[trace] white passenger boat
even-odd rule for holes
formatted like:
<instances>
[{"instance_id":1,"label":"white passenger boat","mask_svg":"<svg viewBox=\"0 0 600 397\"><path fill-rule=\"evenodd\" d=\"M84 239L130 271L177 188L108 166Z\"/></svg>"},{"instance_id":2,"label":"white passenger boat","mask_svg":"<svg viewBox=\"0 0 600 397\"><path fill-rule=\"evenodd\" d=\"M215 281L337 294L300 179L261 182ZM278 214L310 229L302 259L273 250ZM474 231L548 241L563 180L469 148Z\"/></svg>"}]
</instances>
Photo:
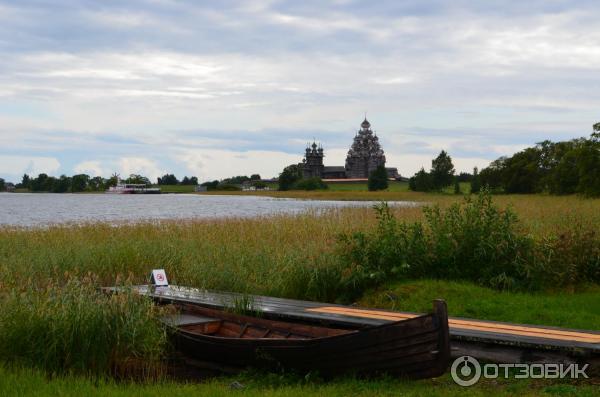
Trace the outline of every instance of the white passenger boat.
<instances>
[{"instance_id":1,"label":"white passenger boat","mask_svg":"<svg viewBox=\"0 0 600 397\"><path fill-rule=\"evenodd\" d=\"M154 188L148 187L144 184L124 184L120 183L115 186L111 186L106 192L112 194L157 194L161 193L161 188Z\"/></svg>"}]
</instances>

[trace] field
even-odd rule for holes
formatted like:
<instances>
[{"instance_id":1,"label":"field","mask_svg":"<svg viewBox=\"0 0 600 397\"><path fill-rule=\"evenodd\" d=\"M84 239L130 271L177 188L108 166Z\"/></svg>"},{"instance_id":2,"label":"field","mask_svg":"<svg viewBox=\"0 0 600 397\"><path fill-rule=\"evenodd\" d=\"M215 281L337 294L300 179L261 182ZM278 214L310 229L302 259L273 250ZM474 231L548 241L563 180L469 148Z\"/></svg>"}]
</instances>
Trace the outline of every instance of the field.
<instances>
[{"instance_id":1,"label":"field","mask_svg":"<svg viewBox=\"0 0 600 397\"><path fill-rule=\"evenodd\" d=\"M154 185L151 187L160 187L162 193L192 193L196 190L194 185Z\"/></svg>"},{"instance_id":2,"label":"field","mask_svg":"<svg viewBox=\"0 0 600 397\"><path fill-rule=\"evenodd\" d=\"M130 310L136 310L138 324L146 324L156 315L139 302L110 302L99 317L93 308L103 299L94 296L89 287L119 283L144 283L151 268L164 267L175 284L294 298L333 301L340 300L337 278L341 269L337 254L339 233L374 229L376 222L373 210L356 208L332 211L323 216L311 214L262 218L149 223L116 227L100 224L29 229L0 228L0 270L4 276L0 282L3 303L0 312L0 351L7 364L24 364L23 351L19 351L14 341L34 339L37 334L26 334L23 330L52 328L55 339L47 339L55 344L77 330L77 321L84 321L67 305L55 306L57 296L66 302L82 301L81 312L98 321L117 321ZM432 299L442 297L448 301L450 315L600 330L600 288L596 285L580 285L575 289L528 292L502 292L463 281L426 280L396 280L367 291L357 300L362 305L412 311L428 311ZM30 345L26 354L46 354L45 365L26 364L24 369L5 367L0 370L0 394L31 394L36 390L41 395L127 395L134 394L207 395L229 394L232 378L218 378L199 385L175 384L162 380L157 383L131 384L91 380L76 374L87 372L72 366L73 375L46 380L43 370L60 373L64 363L57 363L47 352L47 345ZM292 395L386 395L426 395L430 394L453 395L464 392L447 377L421 382L390 380L357 381L350 379L326 383L287 375L245 374L235 379L246 385L245 394ZM600 224L600 200L587 200L572 196L507 196L494 197L499 206L513 206L524 230L537 239L568 227L597 228ZM462 198L451 194L427 194L404 191L399 187L397 191L379 192L331 190L324 192L267 192L259 193L281 197L407 200L439 204L445 208ZM471 395L560 394L594 395L595 390L590 385L551 382L512 381L480 384L468 390ZM87 335L93 335L97 354L103 353L102 346L110 349L114 337L89 329ZM393 210L398 219L415 221L423 219L421 208L398 208ZM145 342L134 338L124 347L139 350L152 341L161 341L161 336L149 333ZM19 325L9 307L33 307ZM62 346L58 354L78 347ZM119 332L136 332L132 328L122 327ZM54 325L57 318L63 319L61 328ZM143 357L154 354L150 351L139 353ZM9 331L14 332L15 339L8 339ZM65 283L71 288L62 293ZM21 360L10 360L20 354Z\"/></svg>"},{"instance_id":3,"label":"field","mask_svg":"<svg viewBox=\"0 0 600 397\"><path fill-rule=\"evenodd\" d=\"M15 370L0 368L0 395L9 396L82 396L97 397L112 396L116 397L135 396L169 396L174 397L207 396L213 397L234 395L275 397L282 396L368 396L464 396L541 396L598 396L597 385L562 382L550 383L530 380L506 381L481 381L477 386L466 389L455 385L449 376L431 380L415 381L406 381L391 379L381 379L368 381L353 379L342 379L326 382L295 377L256 373L249 373L234 377L224 377L208 380L202 383L178 383L167 381L142 384L138 383L116 382L108 380L93 380L73 376L59 377L50 379L43 373L27 369ZM235 390L231 384L242 385L242 390Z\"/></svg>"}]
</instances>

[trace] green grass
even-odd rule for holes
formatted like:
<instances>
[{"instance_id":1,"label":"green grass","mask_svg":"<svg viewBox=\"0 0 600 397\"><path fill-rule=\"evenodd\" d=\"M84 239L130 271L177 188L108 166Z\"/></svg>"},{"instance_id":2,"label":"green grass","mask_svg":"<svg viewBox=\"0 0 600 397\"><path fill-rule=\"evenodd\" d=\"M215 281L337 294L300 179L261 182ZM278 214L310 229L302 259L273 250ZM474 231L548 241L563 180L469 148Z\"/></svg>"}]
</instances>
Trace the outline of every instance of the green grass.
<instances>
[{"instance_id":1,"label":"green grass","mask_svg":"<svg viewBox=\"0 0 600 397\"><path fill-rule=\"evenodd\" d=\"M191 193L195 192L195 187L197 186L191 185L153 185L153 187L158 187L160 188L162 193Z\"/></svg>"},{"instance_id":2,"label":"green grass","mask_svg":"<svg viewBox=\"0 0 600 397\"><path fill-rule=\"evenodd\" d=\"M109 296L98 290L90 278L86 277L81 280L66 274L67 283L63 285L51 282L44 286L31 283L2 293L2 308L0 312L0 356L12 362L45 370L50 373L76 373L94 376L103 376L110 374L119 376L152 377L162 374L162 359L167 346L167 334L156 318L163 312L151 300L132 293L125 293Z\"/></svg>"},{"instance_id":3,"label":"green grass","mask_svg":"<svg viewBox=\"0 0 600 397\"><path fill-rule=\"evenodd\" d=\"M368 191L367 183L365 182L358 183L346 182L332 182L328 184L328 190L335 192L345 192ZM401 192L408 191L408 183L399 181L390 181L387 191L394 192Z\"/></svg>"},{"instance_id":4,"label":"green grass","mask_svg":"<svg viewBox=\"0 0 600 397\"><path fill-rule=\"evenodd\" d=\"M377 225L372 209L353 208L330 211L323 216L312 213L295 216L277 216L255 219L200 220L184 222L161 222L114 226L103 224L90 224L78 226L55 226L39 229L0 228L1 311L9 318L22 311L20 329L24 329L33 317L37 325L50 326L55 315L42 316L45 303L43 292L49 284L61 289L65 277L78 279L91 278L95 286L115 284L121 278L137 284L146 282L151 268L165 267L173 283L184 285L275 296L336 302L339 292L336 288L343 265L336 259L337 237L340 233L372 229ZM593 286L575 291L550 291L536 294L500 292L469 283L423 280L392 283L367 293L359 301L360 305L422 312L430 309L432 299L442 297L447 299L451 315L505 321L600 330L600 290ZM455 395L465 391L451 383L448 377L421 382L339 380L329 383L293 381L286 377L276 381L269 375L254 375L240 380L248 387L242 392L229 391L230 378L219 378L200 385L164 383L135 385L88 380L80 377L60 377L49 380L42 373L29 370L0 369L0 395L27 395L39 391L38 395L219 395L233 393L253 395L399 395ZM493 198L501 206L512 205L527 232L538 238L563 228L600 225L600 200L586 200L573 196L506 196ZM324 192L265 192L271 195L300 194L302 198L396 199L438 203L444 208L462 198L451 194L429 194L404 191L380 192L354 191L328 191ZM498 384L490 382L469 390L472 395L570 394L591 395L593 390L586 386L511 381ZM66 319L54 334L54 343L69 338L69 323L77 324L78 319L68 320L77 313L95 316L93 311L69 311L75 304L65 299L65 306L49 311ZM25 291L41 301L29 310L6 297L13 291ZM421 208L398 208L393 211L399 219L413 221L422 219ZM81 303L102 311L111 305L93 303L93 297ZM90 331L88 339L108 342ZM32 345L43 346L43 338L34 337ZM7 352L3 357L3 361L16 362Z\"/></svg>"},{"instance_id":5,"label":"green grass","mask_svg":"<svg viewBox=\"0 0 600 397\"><path fill-rule=\"evenodd\" d=\"M592 285L575 292L552 292L526 293L502 292L477 286L472 283L440 280L418 280L392 283L366 294L359 302L360 306L383 308L401 311L426 312L431 310L432 299L441 298L446 300L449 312L452 316L529 324L544 325L582 329L600 330L600 287Z\"/></svg>"},{"instance_id":6,"label":"green grass","mask_svg":"<svg viewBox=\"0 0 600 397\"><path fill-rule=\"evenodd\" d=\"M327 182L328 187L327 191L334 192L368 192L367 182ZM389 187L384 191L389 192L409 192L408 182L398 181L389 181ZM470 183L466 182L461 182L460 185L462 193L470 193ZM454 186L452 185L444 189L443 193L454 194ZM272 189L277 190L279 184L270 182L266 184Z\"/></svg>"},{"instance_id":7,"label":"green grass","mask_svg":"<svg viewBox=\"0 0 600 397\"><path fill-rule=\"evenodd\" d=\"M108 380L90 380L86 378L73 376L48 378L44 373L27 369L9 369L0 367L0 395L9 396L89 396L127 397L132 396L182 397L197 396L229 396L233 395L256 396L341 396L441 396L487 396L491 395L504 396L558 396L598 396L597 387L591 384L526 380L496 381L488 380L480 381L476 386L465 388L455 385L448 375L437 379L418 381L405 381L394 379L362 380L356 379L339 379L328 382L312 381L294 377L256 373L243 374L236 377L224 377L206 380L202 383L178 383L166 381L145 384L124 382L118 383ZM233 390L230 386L235 380L244 386L242 390Z\"/></svg>"}]
</instances>

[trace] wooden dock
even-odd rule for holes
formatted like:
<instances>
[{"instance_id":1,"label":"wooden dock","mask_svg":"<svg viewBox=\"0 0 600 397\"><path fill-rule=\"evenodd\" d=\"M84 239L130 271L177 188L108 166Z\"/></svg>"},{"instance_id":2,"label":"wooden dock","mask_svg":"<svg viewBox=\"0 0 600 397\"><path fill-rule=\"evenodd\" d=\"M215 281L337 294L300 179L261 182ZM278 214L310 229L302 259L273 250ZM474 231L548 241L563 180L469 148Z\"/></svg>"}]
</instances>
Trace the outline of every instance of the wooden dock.
<instances>
[{"instance_id":1,"label":"wooden dock","mask_svg":"<svg viewBox=\"0 0 600 397\"><path fill-rule=\"evenodd\" d=\"M452 356L470 355L479 359L495 362L514 363L587 363L595 370L600 367L600 332L569 329L532 325L528 325L450 317L449 322ZM325 303L203 290L178 286L154 287L144 285L135 287L137 292L163 302L185 302L218 309L246 306L267 318L299 320L340 327L370 326L415 317L418 313L371 309Z\"/></svg>"}]
</instances>

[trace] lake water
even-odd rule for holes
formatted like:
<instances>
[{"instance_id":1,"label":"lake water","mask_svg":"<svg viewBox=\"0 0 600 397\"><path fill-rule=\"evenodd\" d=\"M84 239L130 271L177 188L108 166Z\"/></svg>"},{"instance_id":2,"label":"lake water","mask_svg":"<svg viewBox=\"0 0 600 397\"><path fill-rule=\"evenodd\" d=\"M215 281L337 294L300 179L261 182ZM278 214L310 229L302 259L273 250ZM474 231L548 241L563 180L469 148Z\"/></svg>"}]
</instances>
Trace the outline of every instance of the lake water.
<instances>
[{"instance_id":1,"label":"lake water","mask_svg":"<svg viewBox=\"0 0 600 397\"><path fill-rule=\"evenodd\" d=\"M27 226L40 226L63 223L78 223L100 221L113 223L155 220L212 218L225 217L253 217L277 214L296 214L311 210L318 210L346 207L370 207L377 203L370 201L333 201L282 199L259 196L224 196L187 194L135 195L85 194L5 193L0 193L0 225ZM395 202L394 205L413 206L418 204L411 202Z\"/></svg>"}]
</instances>

